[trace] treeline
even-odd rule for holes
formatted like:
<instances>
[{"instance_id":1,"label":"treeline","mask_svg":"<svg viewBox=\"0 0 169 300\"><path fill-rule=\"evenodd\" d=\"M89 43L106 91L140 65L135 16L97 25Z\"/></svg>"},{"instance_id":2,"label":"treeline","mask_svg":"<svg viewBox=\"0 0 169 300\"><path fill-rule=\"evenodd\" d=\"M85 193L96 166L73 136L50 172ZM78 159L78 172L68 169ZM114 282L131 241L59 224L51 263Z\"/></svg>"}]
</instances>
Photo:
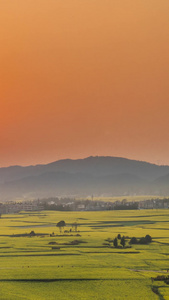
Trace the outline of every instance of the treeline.
<instances>
[{"instance_id":1,"label":"treeline","mask_svg":"<svg viewBox=\"0 0 169 300\"><path fill-rule=\"evenodd\" d=\"M129 242L130 245L135 244L148 244L152 242L152 237L149 235L144 236L146 237L142 237L139 239L135 238L137 237L132 237L130 241Z\"/></svg>"},{"instance_id":2,"label":"treeline","mask_svg":"<svg viewBox=\"0 0 169 300\"><path fill-rule=\"evenodd\" d=\"M134 237L130 238L129 237L121 236L121 234L119 234L113 239L109 238L105 240L106 242L107 243L103 243L103 245L112 247L117 248L131 248L131 245L138 245L136 244L145 245L150 244L152 241L152 237L150 235L146 235L145 237L138 238Z\"/></svg>"},{"instance_id":3,"label":"treeline","mask_svg":"<svg viewBox=\"0 0 169 300\"><path fill-rule=\"evenodd\" d=\"M137 204L136 202L131 204L129 203L130 204L118 205L114 206L114 208L112 209L117 210L137 210L138 208L138 202Z\"/></svg>"}]
</instances>

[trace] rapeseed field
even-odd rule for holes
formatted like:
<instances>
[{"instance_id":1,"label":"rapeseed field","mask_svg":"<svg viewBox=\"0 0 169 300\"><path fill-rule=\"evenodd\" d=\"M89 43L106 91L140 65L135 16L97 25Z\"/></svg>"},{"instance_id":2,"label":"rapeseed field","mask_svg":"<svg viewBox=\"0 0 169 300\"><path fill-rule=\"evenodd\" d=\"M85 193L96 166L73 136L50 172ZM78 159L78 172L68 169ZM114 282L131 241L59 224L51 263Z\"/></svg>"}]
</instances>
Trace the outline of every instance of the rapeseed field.
<instances>
[{"instance_id":1,"label":"rapeseed field","mask_svg":"<svg viewBox=\"0 0 169 300\"><path fill-rule=\"evenodd\" d=\"M2 215L0 222L0 290L1 294L0 299L9 300L22 299L39 300L52 299L67 300L71 299L84 300L90 299L103 300L134 299L138 300L169 299L169 286L163 281L153 280L159 275L168 275L169 263L169 210L136 210L134 211L114 211L92 212L54 212L48 211L27 213L23 212L11 215ZM149 234L152 238L152 242L148 244L129 244L131 237L141 238ZM118 238L118 247L114 247L113 241L119 234L125 237L126 243L124 249L120 243ZM66 224L61 233L56 225L62 219ZM71 225L77 222L77 230Z\"/></svg>"}]
</instances>

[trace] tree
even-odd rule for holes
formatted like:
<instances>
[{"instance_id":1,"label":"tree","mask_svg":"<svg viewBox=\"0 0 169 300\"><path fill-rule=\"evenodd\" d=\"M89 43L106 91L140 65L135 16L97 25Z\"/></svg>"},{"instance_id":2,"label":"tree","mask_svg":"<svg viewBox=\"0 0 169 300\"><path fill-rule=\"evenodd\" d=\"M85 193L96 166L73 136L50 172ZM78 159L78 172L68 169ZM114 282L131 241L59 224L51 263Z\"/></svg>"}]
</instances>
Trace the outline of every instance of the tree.
<instances>
[{"instance_id":1,"label":"tree","mask_svg":"<svg viewBox=\"0 0 169 300\"><path fill-rule=\"evenodd\" d=\"M139 244L143 244L143 245L147 244L147 242L145 238L146 237L142 237L141 239L140 237Z\"/></svg>"},{"instance_id":2,"label":"tree","mask_svg":"<svg viewBox=\"0 0 169 300\"><path fill-rule=\"evenodd\" d=\"M67 225L66 224L65 221L61 220L63 221L58 222L56 226L59 228L61 234L63 228Z\"/></svg>"},{"instance_id":3,"label":"tree","mask_svg":"<svg viewBox=\"0 0 169 300\"><path fill-rule=\"evenodd\" d=\"M117 237L120 241L121 238L121 234L118 234Z\"/></svg>"},{"instance_id":4,"label":"tree","mask_svg":"<svg viewBox=\"0 0 169 300\"><path fill-rule=\"evenodd\" d=\"M136 237L132 237L129 243L130 244L138 244L138 241Z\"/></svg>"},{"instance_id":5,"label":"tree","mask_svg":"<svg viewBox=\"0 0 169 300\"><path fill-rule=\"evenodd\" d=\"M114 247L117 248L118 244L118 241L116 237L113 242Z\"/></svg>"},{"instance_id":6,"label":"tree","mask_svg":"<svg viewBox=\"0 0 169 300\"><path fill-rule=\"evenodd\" d=\"M30 236L35 236L36 235L34 231L31 231L30 234Z\"/></svg>"},{"instance_id":7,"label":"tree","mask_svg":"<svg viewBox=\"0 0 169 300\"><path fill-rule=\"evenodd\" d=\"M149 235L147 235L146 234L145 239L147 243L151 243L152 239L153 238Z\"/></svg>"},{"instance_id":8,"label":"tree","mask_svg":"<svg viewBox=\"0 0 169 300\"><path fill-rule=\"evenodd\" d=\"M121 239L121 242L120 243L123 247L124 248L126 243L124 235Z\"/></svg>"}]
</instances>

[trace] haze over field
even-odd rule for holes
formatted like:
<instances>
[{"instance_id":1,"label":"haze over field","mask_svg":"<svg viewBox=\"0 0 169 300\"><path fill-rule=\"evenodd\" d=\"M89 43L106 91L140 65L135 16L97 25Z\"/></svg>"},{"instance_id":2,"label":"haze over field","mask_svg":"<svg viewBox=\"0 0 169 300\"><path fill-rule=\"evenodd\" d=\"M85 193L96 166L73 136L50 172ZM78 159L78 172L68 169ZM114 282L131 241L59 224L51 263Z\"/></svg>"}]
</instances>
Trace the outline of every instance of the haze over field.
<instances>
[{"instance_id":1,"label":"haze over field","mask_svg":"<svg viewBox=\"0 0 169 300\"><path fill-rule=\"evenodd\" d=\"M119 1L111 0L87 0L83 1L75 0L31 0L27 1L19 0L0 0L0 97L1 101L0 114L0 167L18 164L25 165L44 163L65 158L82 158L93 155L115 156L126 157L133 159L154 162L158 164L169 164L169 145L168 132L169 120L168 116L169 104L169 7L169 0L123 0Z\"/></svg>"}]
</instances>

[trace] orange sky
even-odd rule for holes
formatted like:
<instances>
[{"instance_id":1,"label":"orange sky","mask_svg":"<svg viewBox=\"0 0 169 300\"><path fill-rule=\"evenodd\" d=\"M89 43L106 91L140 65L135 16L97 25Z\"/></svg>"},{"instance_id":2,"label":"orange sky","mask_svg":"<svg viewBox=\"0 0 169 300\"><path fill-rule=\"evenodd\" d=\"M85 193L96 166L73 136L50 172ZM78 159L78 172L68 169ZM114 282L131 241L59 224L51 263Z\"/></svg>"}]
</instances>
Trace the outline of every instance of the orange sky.
<instances>
[{"instance_id":1,"label":"orange sky","mask_svg":"<svg viewBox=\"0 0 169 300\"><path fill-rule=\"evenodd\" d=\"M106 155L119 156L165 164L169 164L169 15L169 0L163 0L41 0L0 0L0 166L19 164L25 165L30 164L44 163L63 158L78 158L93 155Z\"/></svg>"}]
</instances>

